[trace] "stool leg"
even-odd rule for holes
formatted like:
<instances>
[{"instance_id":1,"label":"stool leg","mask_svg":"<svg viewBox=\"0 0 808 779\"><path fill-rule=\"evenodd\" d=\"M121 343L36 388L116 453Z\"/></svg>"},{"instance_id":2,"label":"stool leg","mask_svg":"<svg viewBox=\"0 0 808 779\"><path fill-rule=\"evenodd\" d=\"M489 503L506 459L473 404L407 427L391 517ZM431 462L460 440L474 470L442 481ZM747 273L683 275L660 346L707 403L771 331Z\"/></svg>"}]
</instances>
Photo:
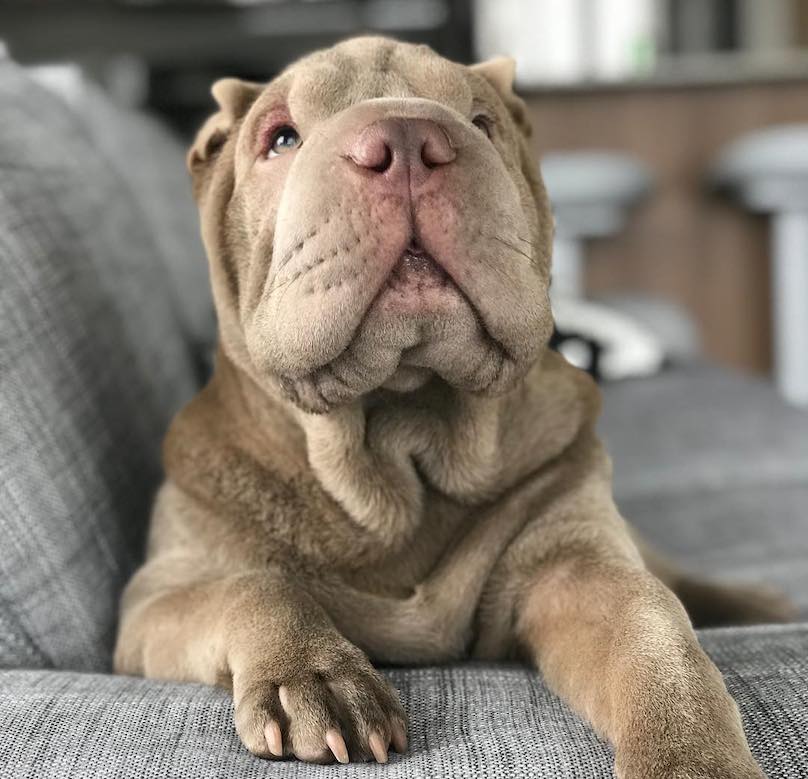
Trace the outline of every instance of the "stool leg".
<instances>
[{"instance_id":1,"label":"stool leg","mask_svg":"<svg viewBox=\"0 0 808 779\"><path fill-rule=\"evenodd\" d=\"M799 405L808 405L808 212L781 212L772 215L773 306L775 349L775 371L778 387L787 401Z\"/></svg>"}]
</instances>

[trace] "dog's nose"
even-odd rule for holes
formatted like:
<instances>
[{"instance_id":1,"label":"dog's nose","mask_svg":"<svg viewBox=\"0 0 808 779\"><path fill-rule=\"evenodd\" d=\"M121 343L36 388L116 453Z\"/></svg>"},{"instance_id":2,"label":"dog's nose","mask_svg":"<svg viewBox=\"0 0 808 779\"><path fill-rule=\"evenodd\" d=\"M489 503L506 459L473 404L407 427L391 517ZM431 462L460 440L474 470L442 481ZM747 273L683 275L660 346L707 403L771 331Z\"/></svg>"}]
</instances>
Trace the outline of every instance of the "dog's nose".
<instances>
[{"instance_id":1,"label":"dog's nose","mask_svg":"<svg viewBox=\"0 0 808 779\"><path fill-rule=\"evenodd\" d=\"M424 178L437 168L450 163L455 159L456 153L446 133L438 123L423 119L384 119L365 127L349 145L346 157L359 168L390 176L407 170L418 178Z\"/></svg>"}]
</instances>

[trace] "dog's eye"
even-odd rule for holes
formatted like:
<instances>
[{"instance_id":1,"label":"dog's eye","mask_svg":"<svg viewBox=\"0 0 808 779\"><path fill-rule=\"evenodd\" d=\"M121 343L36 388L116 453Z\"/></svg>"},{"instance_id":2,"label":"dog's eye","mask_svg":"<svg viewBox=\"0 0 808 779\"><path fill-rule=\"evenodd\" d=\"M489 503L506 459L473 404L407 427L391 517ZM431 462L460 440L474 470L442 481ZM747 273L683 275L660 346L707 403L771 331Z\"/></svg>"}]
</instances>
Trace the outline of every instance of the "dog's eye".
<instances>
[{"instance_id":1,"label":"dog's eye","mask_svg":"<svg viewBox=\"0 0 808 779\"><path fill-rule=\"evenodd\" d=\"M492 136L492 124L490 118L483 114L478 114L472 119L472 123L486 135L490 139Z\"/></svg>"},{"instance_id":2,"label":"dog's eye","mask_svg":"<svg viewBox=\"0 0 808 779\"><path fill-rule=\"evenodd\" d=\"M268 158L273 158L289 151L293 150L301 145L302 141L298 132L291 125L285 125L278 128L271 136L267 154Z\"/></svg>"}]
</instances>

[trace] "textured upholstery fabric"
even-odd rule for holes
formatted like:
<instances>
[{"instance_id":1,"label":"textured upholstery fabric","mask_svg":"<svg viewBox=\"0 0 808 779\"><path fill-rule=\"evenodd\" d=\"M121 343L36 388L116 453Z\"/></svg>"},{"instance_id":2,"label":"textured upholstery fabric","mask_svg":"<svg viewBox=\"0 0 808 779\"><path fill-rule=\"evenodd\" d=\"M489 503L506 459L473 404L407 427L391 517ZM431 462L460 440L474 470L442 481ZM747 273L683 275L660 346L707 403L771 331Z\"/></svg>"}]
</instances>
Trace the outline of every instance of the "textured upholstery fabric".
<instances>
[{"instance_id":1,"label":"textured upholstery fabric","mask_svg":"<svg viewBox=\"0 0 808 779\"><path fill-rule=\"evenodd\" d=\"M604 385L604 411L601 430L615 464L615 493L619 499L665 494L681 494L699 490L716 490L753 484L768 484L773 486L804 485L808 479L808 411L786 406L768 382L743 376L711 366L697 363L678 367L640 381L617 382Z\"/></svg>"},{"instance_id":2,"label":"textured upholstery fabric","mask_svg":"<svg viewBox=\"0 0 808 779\"><path fill-rule=\"evenodd\" d=\"M126 116L109 125L109 133L124 136L131 159L152 158L132 178L99 147L101 113L66 102L32 82L23 70L0 58L0 443L0 539L0 665L99 669L108 668L119 590L139 557L148 509L159 475L159 444L171 415L195 389L194 356L189 346L190 314L183 320L167 266L177 259L164 253L187 239L198 256L195 273L185 264L182 294L208 301L206 271L193 220L186 229L154 216L155 205L142 206L152 196L166 208L165 196L148 189L148 166L182 169L182 154L177 145L148 124L139 146L133 126L125 130Z\"/></svg>"},{"instance_id":3,"label":"textured upholstery fabric","mask_svg":"<svg viewBox=\"0 0 808 779\"><path fill-rule=\"evenodd\" d=\"M207 261L199 236L198 213L190 193L190 182L184 162L184 147L168 135L163 125L145 114L125 110L115 105L98 89L82 78L78 69L55 66L27 70L36 81L57 90L81 124L87 139L102 155L104 163L117 180L124 200L134 200L138 215L148 227L147 240L155 244L154 259L164 270L163 292L173 303L183 335L194 351L196 359L204 359L212 348L215 335L213 308L207 282Z\"/></svg>"},{"instance_id":4,"label":"textured upholstery fabric","mask_svg":"<svg viewBox=\"0 0 808 779\"><path fill-rule=\"evenodd\" d=\"M614 463L615 491L620 510L649 541L693 571L728 580L768 583L788 593L808 618L808 412L785 406L770 384L699 364L663 372L655 377L605 386L602 431Z\"/></svg>"},{"instance_id":5,"label":"textured upholstery fabric","mask_svg":"<svg viewBox=\"0 0 808 779\"><path fill-rule=\"evenodd\" d=\"M464 666L391 671L412 721L410 754L392 758L390 765L309 766L295 762L273 763L255 759L239 743L233 730L230 698L225 692L202 686L152 682L131 678L47 672L0 672L0 770L2 779L49 776L76 779L139 779L143 777L182 779L285 777L364 779L462 779L485 778L606 779L612 776L610 749L556 697L548 692L535 672L519 667ZM703 642L724 672L728 686L741 707L751 747L771 779L801 779L808 775L808 628L789 628L707 631Z\"/></svg>"},{"instance_id":6,"label":"textured upholstery fabric","mask_svg":"<svg viewBox=\"0 0 808 779\"><path fill-rule=\"evenodd\" d=\"M621 509L648 541L689 570L727 581L768 583L788 594L798 607L804 619L808 619L808 485L770 486L749 485L720 491L701 491L675 496L665 495L620 501Z\"/></svg>"}]
</instances>

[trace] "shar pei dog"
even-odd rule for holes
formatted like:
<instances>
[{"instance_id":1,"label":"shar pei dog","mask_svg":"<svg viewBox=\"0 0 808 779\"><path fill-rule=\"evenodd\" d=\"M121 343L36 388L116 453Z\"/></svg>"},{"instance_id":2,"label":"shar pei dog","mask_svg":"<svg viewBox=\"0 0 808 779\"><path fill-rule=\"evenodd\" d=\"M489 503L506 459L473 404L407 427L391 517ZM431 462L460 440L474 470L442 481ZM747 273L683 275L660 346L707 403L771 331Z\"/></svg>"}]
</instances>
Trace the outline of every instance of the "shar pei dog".
<instances>
[{"instance_id":1,"label":"shar pei dog","mask_svg":"<svg viewBox=\"0 0 808 779\"><path fill-rule=\"evenodd\" d=\"M407 751L407 718L394 689L371 663L440 663L463 658L525 658L537 664L548 684L613 744L620 779L760 779L763 775L748 749L739 713L718 671L699 645L691 622L713 617L742 622L780 617L782 602L755 590L734 590L686 578L640 545L613 503L610 461L595 433L600 394L591 379L547 347L553 325L548 296L553 219L531 147L525 104L512 92L513 61L500 59L469 67L448 61L425 47L365 36L307 56L264 85L225 78L212 88L219 109L202 127L188 155L220 327L216 368L207 386L175 417L164 443L165 481L155 501L146 561L130 581L123 598L115 664L118 672L220 685L233 692L235 729L248 750L262 758L296 757L306 761L388 760L388 750Z\"/></svg>"}]
</instances>

